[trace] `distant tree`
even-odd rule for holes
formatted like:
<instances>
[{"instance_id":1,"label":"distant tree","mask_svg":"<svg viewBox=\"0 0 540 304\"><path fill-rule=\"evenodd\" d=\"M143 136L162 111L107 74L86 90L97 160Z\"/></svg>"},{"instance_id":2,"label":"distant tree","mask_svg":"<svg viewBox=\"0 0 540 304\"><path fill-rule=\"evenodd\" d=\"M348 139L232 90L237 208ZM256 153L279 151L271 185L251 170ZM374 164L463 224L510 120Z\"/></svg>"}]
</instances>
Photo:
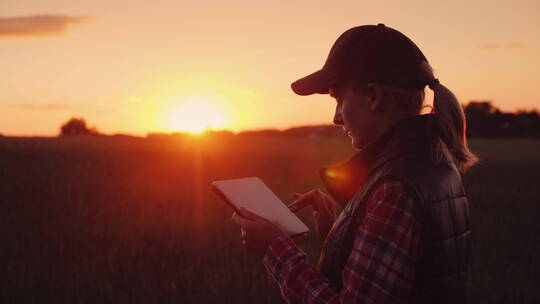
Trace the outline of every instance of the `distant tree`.
<instances>
[{"instance_id":1,"label":"distant tree","mask_svg":"<svg viewBox=\"0 0 540 304\"><path fill-rule=\"evenodd\" d=\"M472 101L463 107L467 118L467 132L469 136L474 137L501 138L534 137L540 137L540 114L535 110L528 111L524 110L519 110L515 113L507 113L503 112L497 108L489 101Z\"/></svg>"},{"instance_id":2,"label":"distant tree","mask_svg":"<svg viewBox=\"0 0 540 304\"><path fill-rule=\"evenodd\" d=\"M86 122L83 118L72 118L62 125L60 129L60 136L70 136L91 135L101 135L95 128L88 128Z\"/></svg>"},{"instance_id":3,"label":"distant tree","mask_svg":"<svg viewBox=\"0 0 540 304\"><path fill-rule=\"evenodd\" d=\"M472 115L489 115L494 113L499 110L494 106L493 105L491 101L470 101L464 108L464 110L467 114Z\"/></svg>"},{"instance_id":4,"label":"distant tree","mask_svg":"<svg viewBox=\"0 0 540 304\"><path fill-rule=\"evenodd\" d=\"M463 107L467 118L467 130L468 136L475 137L496 137L500 132L500 123L497 122L501 119L501 112L493 105L491 101L472 101Z\"/></svg>"}]
</instances>

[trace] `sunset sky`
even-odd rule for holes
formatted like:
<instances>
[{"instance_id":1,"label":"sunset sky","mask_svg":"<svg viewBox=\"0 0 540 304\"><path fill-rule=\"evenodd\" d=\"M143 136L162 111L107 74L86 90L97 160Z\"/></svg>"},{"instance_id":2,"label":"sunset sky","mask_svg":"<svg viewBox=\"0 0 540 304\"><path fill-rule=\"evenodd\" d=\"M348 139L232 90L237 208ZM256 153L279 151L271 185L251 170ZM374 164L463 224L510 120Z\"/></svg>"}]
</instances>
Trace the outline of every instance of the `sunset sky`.
<instances>
[{"instance_id":1,"label":"sunset sky","mask_svg":"<svg viewBox=\"0 0 540 304\"><path fill-rule=\"evenodd\" d=\"M150 132L193 131L204 126L235 131L262 128L284 128L297 125L331 123L335 104L327 95L299 97L290 90L291 82L321 67L335 39L345 30L356 25L383 23L406 34L423 50L441 82L454 91L463 104L471 100L490 100L505 111L540 108L540 1L430 1L420 0L398 1L251 1L105 0L1 0L0 8L0 133L7 135L57 135L60 125L71 117L82 117L102 132L144 135Z\"/></svg>"}]
</instances>

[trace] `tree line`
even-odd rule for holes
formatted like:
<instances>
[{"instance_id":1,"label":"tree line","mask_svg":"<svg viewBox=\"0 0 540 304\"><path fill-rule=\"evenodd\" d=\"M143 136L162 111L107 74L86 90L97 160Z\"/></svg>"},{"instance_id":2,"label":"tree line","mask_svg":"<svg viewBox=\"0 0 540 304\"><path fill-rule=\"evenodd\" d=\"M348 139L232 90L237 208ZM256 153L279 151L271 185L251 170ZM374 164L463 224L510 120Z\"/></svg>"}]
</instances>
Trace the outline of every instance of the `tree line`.
<instances>
[{"instance_id":1,"label":"tree line","mask_svg":"<svg viewBox=\"0 0 540 304\"><path fill-rule=\"evenodd\" d=\"M540 138L540 115L536 110L511 112L503 112L496 107L489 101L472 101L462 107L467 118L467 135L471 138ZM283 130L273 129L253 130L243 131L236 134L230 131L224 130L215 131L210 129L205 132L205 136L222 137L240 136L243 137L267 137L282 136L305 137L336 137L345 135L341 126L331 125L314 125L310 126L304 126L294 127ZM59 136L70 136L89 135L93 136L104 135L95 128L88 127L86 121L82 118L72 118L61 126ZM154 133L148 134L147 138L162 138L181 137L188 136L188 133L177 132L172 134L162 133Z\"/></svg>"},{"instance_id":2,"label":"tree line","mask_svg":"<svg viewBox=\"0 0 540 304\"><path fill-rule=\"evenodd\" d=\"M524 110L517 111L516 113L502 112L489 101L472 101L463 108L467 118L467 132L469 137L476 138L540 138L540 114L535 110L526 111Z\"/></svg>"}]
</instances>

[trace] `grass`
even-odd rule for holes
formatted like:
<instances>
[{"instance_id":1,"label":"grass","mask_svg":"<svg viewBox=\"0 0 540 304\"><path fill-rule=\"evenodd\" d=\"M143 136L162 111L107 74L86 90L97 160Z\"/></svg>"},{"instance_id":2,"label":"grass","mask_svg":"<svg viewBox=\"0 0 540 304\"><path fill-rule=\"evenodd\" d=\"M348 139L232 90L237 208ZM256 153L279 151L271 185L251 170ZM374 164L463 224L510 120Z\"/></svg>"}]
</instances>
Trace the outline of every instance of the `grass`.
<instances>
[{"instance_id":1,"label":"grass","mask_svg":"<svg viewBox=\"0 0 540 304\"><path fill-rule=\"evenodd\" d=\"M346 138L322 139L287 138L245 138L207 139L201 137L180 141L125 138L0 139L0 235L3 241L0 251L0 303L280 303L279 290L265 272L259 259L246 255L241 246L239 230L229 221L232 211L209 191L210 181L258 175L285 202L290 202L292 191L303 192L322 185L317 176L317 168L346 158L354 152ZM470 197L471 219L473 231L472 271L469 282L471 302L492 303L538 303L540 280L540 227L537 223L540 195L537 184L540 179L540 140L476 140L471 143L473 151L479 154L482 162L465 175L464 181ZM322 241L312 235L299 242L314 263L317 259ZM300 216L311 226L308 210Z\"/></svg>"}]
</instances>

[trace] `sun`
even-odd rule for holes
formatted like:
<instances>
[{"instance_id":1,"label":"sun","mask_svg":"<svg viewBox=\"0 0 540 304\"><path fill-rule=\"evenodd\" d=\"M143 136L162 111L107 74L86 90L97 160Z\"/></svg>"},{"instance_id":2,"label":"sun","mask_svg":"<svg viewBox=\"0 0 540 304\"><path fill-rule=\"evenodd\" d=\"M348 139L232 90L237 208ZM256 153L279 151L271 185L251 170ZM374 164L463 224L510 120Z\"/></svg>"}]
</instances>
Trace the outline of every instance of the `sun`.
<instances>
[{"instance_id":1,"label":"sun","mask_svg":"<svg viewBox=\"0 0 540 304\"><path fill-rule=\"evenodd\" d=\"M168 115L168 128L172 131L183 131L193 133L200 133L210 128L216 129L219 128L223 128L226 123L222 112L217 109L210 101L203 99L205 98L192 97L185 100L175 108L172 109Z\"/></svg>"}]
</instances>

